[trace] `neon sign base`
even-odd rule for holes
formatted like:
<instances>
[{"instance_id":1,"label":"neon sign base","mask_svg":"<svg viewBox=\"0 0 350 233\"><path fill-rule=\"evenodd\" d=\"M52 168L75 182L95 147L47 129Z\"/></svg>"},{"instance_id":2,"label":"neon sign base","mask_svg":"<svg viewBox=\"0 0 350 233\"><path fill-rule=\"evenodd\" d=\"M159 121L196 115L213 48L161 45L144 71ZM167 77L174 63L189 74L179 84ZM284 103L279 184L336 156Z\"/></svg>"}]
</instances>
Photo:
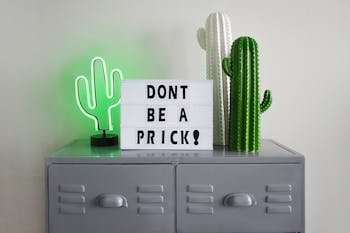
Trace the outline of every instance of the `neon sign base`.
<instances>
[{"instance_id":1,"label":"neon sign base","mask_svg":"<svg viewBox=\"0 0 350 233\"><path fill-rule=\"evenodd\" d=\"M91 138L91 146L96 147L104 147L117 146L118 144L118 136L115 134L98 134L96 135L92 135Z\"/></svg>"}]
</instances>

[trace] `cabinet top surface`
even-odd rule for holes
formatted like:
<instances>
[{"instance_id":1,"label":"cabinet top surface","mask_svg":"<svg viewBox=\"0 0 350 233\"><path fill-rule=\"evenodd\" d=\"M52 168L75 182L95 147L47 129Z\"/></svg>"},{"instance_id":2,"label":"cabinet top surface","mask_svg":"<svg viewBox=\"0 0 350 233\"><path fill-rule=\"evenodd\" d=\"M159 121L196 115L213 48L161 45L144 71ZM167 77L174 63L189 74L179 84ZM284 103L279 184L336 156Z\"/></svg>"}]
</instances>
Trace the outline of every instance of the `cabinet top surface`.
<instances>
[{"instance_id":1,"label":"cabinet top surface","mask_svg":"<svg viewBox=\"0 0 350 233\"><path fill-rule=\"evenodd\" d=\"M272 140L262 140L261 149L259 153L244 153L228 151L223 147L214 147L214 150L121 150L116 147L109 147L105 148L99 147L91 147L89 140L76 140L51 154L47 159L47 164L58 163L76 163L99 164L122 164L129 163L134 164L157 163L161 164L198 163L303 163L304 157L300 154Z\"/></svg>"}]
</instances>

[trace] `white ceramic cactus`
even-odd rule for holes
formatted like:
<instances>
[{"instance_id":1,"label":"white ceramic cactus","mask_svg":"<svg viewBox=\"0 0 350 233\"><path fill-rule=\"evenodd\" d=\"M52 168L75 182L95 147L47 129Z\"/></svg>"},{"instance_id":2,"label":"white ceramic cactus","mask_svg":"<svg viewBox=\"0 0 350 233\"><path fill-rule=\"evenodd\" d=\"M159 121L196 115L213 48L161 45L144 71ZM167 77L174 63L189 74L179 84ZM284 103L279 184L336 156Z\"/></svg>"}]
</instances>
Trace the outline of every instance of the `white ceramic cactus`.
<instances>
[{"instance_id":1,"label":"white ceramic cactus","mask_svg":"<svg viewBox=\"0 0 350 233\"><path fill-rule=\"evenodd\" d=\"M200 45L206 52L207 79L213 80L213 96L214 100L213 123L213 145L226 145L228 137L228 118L230 95L230 81L228 76L222 71L222 60L230 55L230 49L232 41L231 24L228 16L225 14L217 12L209 15L206 21L205 28L198 29L197 34L197 38Z\"/></svg>"}]
</instances>

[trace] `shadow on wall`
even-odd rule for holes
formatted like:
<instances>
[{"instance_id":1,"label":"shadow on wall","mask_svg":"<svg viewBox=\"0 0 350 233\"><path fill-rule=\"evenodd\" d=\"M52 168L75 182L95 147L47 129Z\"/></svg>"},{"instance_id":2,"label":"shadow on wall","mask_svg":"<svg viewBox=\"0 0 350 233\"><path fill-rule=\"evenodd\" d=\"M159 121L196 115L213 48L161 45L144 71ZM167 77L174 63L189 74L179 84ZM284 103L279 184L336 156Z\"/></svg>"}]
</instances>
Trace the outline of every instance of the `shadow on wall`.
<instances>
[{"instance_id":1,"label":"shadow on wall","mask_svg":"<svg viewBox=\"0 0 350 233\"><path fill-rule=\"evenodd\" d=\"M169 72L169 54L165 54L166 49L162 48L165 45L159 42L164 39L152 33L143 33L143 34L124 36L113 41L102 38L82 45L72 46L77 41L82 41L75 38L66 48L64 44L59 46L63 51L57 52L66 58L61 60L53 59L59 64L56 68L56 72L48 71L53 75L48 84L48 89L45 95L43 107L41 110L48 119L48 124L54 135L52 139L56 142L62 143L66 143L73 139L80 138L89 138L91 134L95 133L93 120L85 116L79 109L76 103L75 94L75 78L82 75L90 79L91 75L90 65L93 58L99 56L105 59L107 74L110 74L111 70L117 68L122 71L124 79L157 78L166 77ZM119 135L120 129L120 105L111 110L114 132Z\"/></svg>"}]
</instances>

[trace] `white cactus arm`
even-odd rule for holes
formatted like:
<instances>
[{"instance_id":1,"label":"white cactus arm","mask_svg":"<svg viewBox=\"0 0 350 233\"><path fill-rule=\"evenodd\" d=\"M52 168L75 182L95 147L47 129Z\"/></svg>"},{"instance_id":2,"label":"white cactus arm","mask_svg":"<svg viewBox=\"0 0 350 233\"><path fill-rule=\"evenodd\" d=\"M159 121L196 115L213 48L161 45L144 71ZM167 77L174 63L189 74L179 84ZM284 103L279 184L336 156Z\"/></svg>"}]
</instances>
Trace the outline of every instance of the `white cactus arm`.
<instances>
[{"instance_id":1,"label":"white cactus arm","mask_svg":"<svg viewBox=\"0 0 350 233\"><path fill-rule=\"evenodd\" d=\"M206 50L206 30L203 28L199 28L197 31L197 39L199 44L202 49Z\"/></svg>"}]
</instances>

